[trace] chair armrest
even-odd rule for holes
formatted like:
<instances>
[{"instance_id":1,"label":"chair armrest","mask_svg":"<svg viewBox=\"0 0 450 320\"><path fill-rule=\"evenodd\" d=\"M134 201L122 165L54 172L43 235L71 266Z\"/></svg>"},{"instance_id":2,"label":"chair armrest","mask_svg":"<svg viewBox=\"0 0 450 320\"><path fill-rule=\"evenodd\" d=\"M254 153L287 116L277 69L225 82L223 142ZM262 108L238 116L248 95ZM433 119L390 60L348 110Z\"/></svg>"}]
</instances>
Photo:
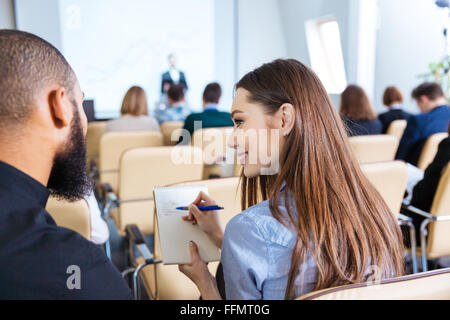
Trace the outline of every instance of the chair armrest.
<instances>
[{"instance_id":1,"label":"chair armrest","mask_svg":"<svg viewBox=\"0 0 450 320\"><path fill-rule=\"evenodd\" d=\"M428 212L422 210L413 206L409 205L402 205L403 208L415 214L419 215L428 219L431 221L450 221L450 215L440 216L435 216Z\"/></svg>"},{"instance_id":2,"label":"chair armrest","mask_svg":"<svg viewBox=\"0 0 450 320\"><path fill-rule=\"evenodd\" d=\"M402 221L403 222L412 222L412 218L400 213L397 214L398 219Z\"/></svg>"},{"instance_id":3,"label":"chair armrest","mask_svg":"<svg viewBox=\"0 0 450 320\"><path fill-rule=\"evenodd\" d=\"M102 196L102 200L104 205L103 218L109 217L108 216L110 211L114 208L118 206L119 202L117 195L113 191L111 186L107 183L100 185L100 188Z\"/></svg>"},{"instance_id":4,"label":"chair armrest","mask_svg":"<svg viewBox=\"0 0 450 320\"><path fill-rule=\"evenodd\" d=\"M125 229L127 237L131 243L131 244L135 244L138 250L144 258L145 260L145 265L150 264L155 264L163 262L160 260L154 260L151 252L146 243L143 235L138 226L134 224L128 224L130 225L126 225Z\"/></svg>"}]
</instances>

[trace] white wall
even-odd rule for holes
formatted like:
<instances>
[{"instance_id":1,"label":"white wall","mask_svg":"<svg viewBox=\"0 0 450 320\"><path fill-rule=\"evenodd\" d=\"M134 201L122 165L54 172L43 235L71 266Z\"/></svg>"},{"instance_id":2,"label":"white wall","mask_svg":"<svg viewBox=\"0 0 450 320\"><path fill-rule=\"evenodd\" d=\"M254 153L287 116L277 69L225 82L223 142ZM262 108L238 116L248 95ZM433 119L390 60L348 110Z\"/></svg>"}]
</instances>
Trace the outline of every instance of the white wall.
<instances>
[{"instance_id":1,"label":"white wall","mask_svg":"<svg viewBox=\"0 0 450 320\"><path fill-rule=\"evenodd\" d=\"M14 9L13 0L0 0L0 29L13 29L15 28L15 24Z\"/></svg>"},{"instance_id":2,"label":"white wall","mask_svg":"<svg viewBox=\"0 0 450 320\"><path fill-rule=\"evenodd\" d=\"M17 29L33 33L41 37L49 42L61 51L62 51L62 34L59 11L59 0L41 0L37 1L21 0L15 0L16 24Z\"/></svg>"},{"instance_id":3,"label":"white wall","mask_svg":"<svg viewBox=\"0 0 450 320\"><path fill-rule=\"evenodd\" d=\"M239 50L238 57L238 72L239 78L250 71L264 63L269 62L277 58L287 58L287 49L282 22L282 13L279 6L279 0L239 0L238 5L238 46Z\"/></svg>"},{"instance_id":4,"label":"white wall","mask_svg":"<svg viewBox=\"0 0 450 320\"><path fill-rule=\"evenodd\" d=\"M357 69L352 67L357 64L357 56L353 54L351 43L357 35L355 28L349 29L352 22L350 18L350 0L287 0L279 0L279 5L282 17L283 32L285 36L288 56L296 59L310 66L311 64L307 44L305 25L306 21L319 18L333 16L338 23L341 36L343 55L347 79L348 82L356 81L357 75ZM339 101L339 95L331 95L334 104L338 107ZM352 25L357 26L357 21Z\"/></svg>"},{"instance_id":5,"label":"white wall","mask_svg":"<svg viewBox=\"0 0 450 320\"><path fill-rule=\"evenodd\" d=\"M379 112L385 110L382 105L382 95L385 87L395 84L403 91L406 109L418 113L418 109L410 97L412 89L423 81L417 76L427 72L428 63L440 60L444 55L444 39L442 33L442 11L434 5L434 1L414 0L378 0L380 25L377 36L377 47L375 81L375 103Z\"/></svg>"},{"instance_id":6,"label":"white wall","mask_svg":"<svg viewBox=\"0 0 450 320\"><path fill-rule=\"evenodd\" d=\"M215 81L219 82L222 87L222 96L220 106L221 110L230 111L231 109L233 94L233 88L236 81L237 81L235 73L235 63L237 63L235 55L235 24L234 26L235 1L229 0L225 1L221 0L215 0L215 10L214 19L215 29L214 33L215 49Z\"/></svg>"}]
</instances>

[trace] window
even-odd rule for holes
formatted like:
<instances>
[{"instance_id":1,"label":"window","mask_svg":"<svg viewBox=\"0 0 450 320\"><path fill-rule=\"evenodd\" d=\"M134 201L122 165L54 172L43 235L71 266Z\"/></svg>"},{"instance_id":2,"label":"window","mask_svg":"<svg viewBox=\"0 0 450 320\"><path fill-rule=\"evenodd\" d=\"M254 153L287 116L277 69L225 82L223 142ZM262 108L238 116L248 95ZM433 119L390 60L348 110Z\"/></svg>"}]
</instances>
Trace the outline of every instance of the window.
<instances>
[{"instance_id":1,"label":"window","mask_svg":"<svg viewBox=\"0 0 450 320\"><path fill-rule=\"evenodd\" d=\"M306 22L306 29L307 41L311 64L312 69L316 72L323 83L328 93L335 94L339 94L344 90L347 85L340 35L339 26L336 20L332 18L311 20Z\"/></svg>"}]
</instances>

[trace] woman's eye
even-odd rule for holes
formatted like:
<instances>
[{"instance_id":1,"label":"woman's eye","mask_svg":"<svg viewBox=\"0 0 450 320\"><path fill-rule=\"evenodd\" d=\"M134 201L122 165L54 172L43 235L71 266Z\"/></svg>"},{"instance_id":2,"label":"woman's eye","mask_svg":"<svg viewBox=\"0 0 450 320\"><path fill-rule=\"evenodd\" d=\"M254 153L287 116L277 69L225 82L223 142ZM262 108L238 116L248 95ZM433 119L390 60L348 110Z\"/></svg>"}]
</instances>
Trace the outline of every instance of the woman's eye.
<instances>
[{"instance_id":1,"label":"woman's eye","mask_svg":"<svg viewBox=\"0 0 450 320\"><path fill-rule=\"evenodd\" d=\"M243 121L244 120L240 120L236 119L234 120L235 124L236 127L240 127L242 125Z\"/></svg>"}]
</instances>

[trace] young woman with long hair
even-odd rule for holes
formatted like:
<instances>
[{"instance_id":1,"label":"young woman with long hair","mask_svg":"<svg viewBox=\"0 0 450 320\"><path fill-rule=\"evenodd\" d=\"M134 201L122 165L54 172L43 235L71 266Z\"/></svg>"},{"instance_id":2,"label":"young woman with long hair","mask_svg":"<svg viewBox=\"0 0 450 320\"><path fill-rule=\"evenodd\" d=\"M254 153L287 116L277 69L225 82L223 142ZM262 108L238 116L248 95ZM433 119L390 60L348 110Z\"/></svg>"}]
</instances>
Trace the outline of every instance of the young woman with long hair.
<instances>
[{"instance_id":1,"label":"young woman with long hair","mask_svg":"<svg viewBox=\"0 0 450 320\"><path fill-rule=\"evenodd\" d=\"M235 126L230 144L236 149L244 168L241 177L242 211L229 222L224 233L218 222L218 212L200 212L196 206L200 204L215 204L214 200L202 192L190 207L188 216L182 218L186 221L197 224L221 250L227 299L292 299L311 291L347 284L363 282L376 267L383 279L403 274L403 247L401 233L395 218L379 194L365 177L351 151L344 127L321 82L312 70L297 60L274 60L245 75L237 84L231 113ZM195 243L190 243L192 263L180 266L180 270L196 283L204 299L220 299L215 280L200 257ZM255 142L241 137L256 137L271 161L262 161L260 152L256 152L250 145ZM270 167L277 169L271 175L263 175ZM246 134L252 130L257 132L257 136ZM270 135L274 131L280 135Z\"/></svg>"}]
</instances>

